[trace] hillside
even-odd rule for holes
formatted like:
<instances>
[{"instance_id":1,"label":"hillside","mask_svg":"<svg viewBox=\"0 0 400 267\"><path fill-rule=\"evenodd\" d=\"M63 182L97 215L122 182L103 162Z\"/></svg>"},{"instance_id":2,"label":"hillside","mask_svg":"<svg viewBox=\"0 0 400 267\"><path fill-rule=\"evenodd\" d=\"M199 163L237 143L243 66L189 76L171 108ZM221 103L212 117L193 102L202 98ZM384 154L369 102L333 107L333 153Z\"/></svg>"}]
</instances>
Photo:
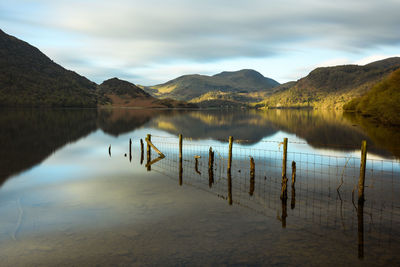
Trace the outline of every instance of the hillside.
<instances>
[{"instance_id":1,"label":"hillside","mask_svg":"<svg viewBox=\"0 0 400 267\"><path fill-rule=\"evenodd\" d=\"M7 34L0 30L0 106L51 106L74 107L95 107L97 104L97 98L95 92L96 88L96 84L72 71L67 70L55 63L40 51L36 48L27 43Z\"/></svg>"},{"instance_id":2,"label":"hillside","mask_svg":"<svg viewBox=\"0 0 400 267\"><path fill-rule=\"evenodd\" d=\"M134 84L127 81L121 80L117 78L113 78L103 82L103 83L98 86L97 91L98 95L106 100L107 104L116 107L160 108L192 108L197 107L196 105L187 103L186 102L169 99L158 99L153 97L140 88Z\"/></svg>"},{"instance_id":3,"label":"hillside","mask_svg":"<svg viewBox=\"0 0 400 267\"><path fill-rule=\"evenodd\" d=\"M353 65L346 65L331 67L318 68L314 70L307 76L299 80L295 83L285 88L276 88L276 92L269 96L259 103L259 106L274 107L302 107L325 108L342 108L343 105L355 97L359 97L364 94L376 84L395 70L400 67L400 57L396 57L374 62L363 66Z\"/></svg>"},{"instance_id":4,"label":"hillside","mask_svg":"<svg viewBox=\"0 0 400 267\"><path fill-rule=\"evenodd\" d=\"M354 99L344 106L343 108L348 111L354 111L368 117L371 117L376 120L385 124L400 126L400 68L399 68L382 81L378 83L369 91L366 94L359 98Z\"/></svg>"},{"instance_id":5,"label":"hillside","mask_svg":"<svg viewBox=\"0 0 400 267\"><path fill-rule=\"evenodd\" d=\"M237 93L249 93L268 90L280 84L274 80L265 77L256 71L244 69L246 70L242 70L233 72L223 72L212 76L200 75L197 74L193 75L185 75L159 85L148 87L144 87L145 90L154 96L162 98L170 97L175 99L189 101L195 98L201 98L202 95L212 92Z\"/></svg>"}]
</instances>

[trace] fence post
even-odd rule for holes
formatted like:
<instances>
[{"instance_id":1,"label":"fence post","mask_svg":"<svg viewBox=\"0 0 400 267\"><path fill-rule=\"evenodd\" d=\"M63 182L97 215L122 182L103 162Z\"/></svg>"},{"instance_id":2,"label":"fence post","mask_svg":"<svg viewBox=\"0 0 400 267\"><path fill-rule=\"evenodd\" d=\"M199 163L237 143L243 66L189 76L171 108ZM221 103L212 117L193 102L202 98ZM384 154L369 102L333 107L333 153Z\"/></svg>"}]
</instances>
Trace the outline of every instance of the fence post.
<instances>
[{"instance_id":1,"label":"fence post","mask_svg":"<svg viewBox=\"0 0 400 267\"><path fill-rule=\"evenodd\" d=\"M182 134L179 134L179 157L181 160L182 156Z\"/></svg>"},{"instance_id":2,"label":"fence post","mask_svg":"<svg viewBox=\"0 0 400 267\"><path fill-rule=\"evenodd\" d=\"M130 137L129 142L129 159L131 162L132 158L132 141Z\"/></svg>"},{"instance_id":3,"label":"fence post","mask_svg":"<svg viewBox=\"0 0 400 267\"><path fill-rule=\"evenodd\" d=\"M366 140L364 140L362 141L361 150L361 157L360 170L360 174L358 186L358 202L363 202L364 200L364 194L365 174L366 167L367 151L367 144Z\"/></svg>"},{"instance_id":4,"label":"fence post","mask_svg":"<svg viewBox=\"0 0 400 267\"><path fill-rule=\"evenodd\" d=\"M287 164L287 148L288 138L284 138L283 145L283 153L282 172L282 187L281 194L280 198L283 200L284 198L286 201L287 197L287 180L288 180L286 176Z\"/></svg>"},{"instance_id":5,"label":"fence post","mask_svg":"<svg viewBox=\"0 0 400 267\"><path fill-rule=\"evenodd\" d=\"M151 165L149 164L151 160L151 147L148 141L147 143L147 166L148 164L147 170L150 171L151 171ZM146 139L150 141L151 141L151 134L147 134L147 138Z\"/></svg>"},{"instance_id":6,"label":"fence post","mask_svg":"<svg viewBox=\"0 0 400 267\"><path fill-rule=\"evenodd\" d=\"M214 183L214 176L213 172L214 160L214 152L212 151L212 147L210 147L209 152L209 161L208 165L209 179L209 188L211 188L213 183Z\"/></svg>"},{"instance_id":7,"label":"fence post","mask_svg":"<svg viewBox=\"0 0 400 267\"><path fill-rule=\"evenodd\" d=\"M140 139L141 153L141 157L140 164L142 164L144 159L144 146L143 141L144 140Z\"/></svg>"},{"instance_id":8,"label":"fence post","mask_svg":"<svg viewBox=\"0 0 400 267\"><path fill-rule=\"evenodd\" d=\"M254 192L255 184L255 165L254 158L252 157L250 157L250 186L249 195L252 196Z\"/></svg>"},{"instance_id":9,"label":"fence post","mask_svg":"<svg viewBox=\"0 0 400 267\"><path fill-rule=\"evenodd\" d=\"M292 161L292 180L291 184L292 188L295 186L296 178L296 162L294 161Z\"/></svg>"},{"instance_id":10,"label":"fence post","mask_svg":"<svg viewBox=\"0 0 400 267\"><path fill-rule=\"evenodd\" d=\"M228 172L230 172L232 163L232 153L233 137L231 136L229 136L229 150L228 165Z\"/></svg>"}]
</instances>

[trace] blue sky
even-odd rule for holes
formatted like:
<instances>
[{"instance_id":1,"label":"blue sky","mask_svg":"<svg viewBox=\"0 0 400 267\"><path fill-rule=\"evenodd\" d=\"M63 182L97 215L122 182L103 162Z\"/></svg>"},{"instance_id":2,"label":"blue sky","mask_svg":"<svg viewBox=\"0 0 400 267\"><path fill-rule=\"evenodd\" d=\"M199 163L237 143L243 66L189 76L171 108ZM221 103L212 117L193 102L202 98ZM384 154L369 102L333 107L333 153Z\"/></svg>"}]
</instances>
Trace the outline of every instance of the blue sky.
<instances>
[{"instance_id":1,"label":"blue sky","mask_svg":"<svg viewBox=\"0 0 400 267\"><path fill-rule=\"evenodd\" d=\"M80 1L70 0L17 0L9 1L1 0L0 5L0 24L2 30L34 45L56 62L85 76L98 83L112 77L118 77L137 84L148 85L158 84L185 74L199 73L209 75L221 72L252 68L281 83L302 78L316 67L344 64L364 64L391 56L400 56L400 0L346 0L326 1L316 0L278 1L256 0L204 0L200 1L176 0L115 0L111 1L95 0Z\"/></svg>"}]
</instances>

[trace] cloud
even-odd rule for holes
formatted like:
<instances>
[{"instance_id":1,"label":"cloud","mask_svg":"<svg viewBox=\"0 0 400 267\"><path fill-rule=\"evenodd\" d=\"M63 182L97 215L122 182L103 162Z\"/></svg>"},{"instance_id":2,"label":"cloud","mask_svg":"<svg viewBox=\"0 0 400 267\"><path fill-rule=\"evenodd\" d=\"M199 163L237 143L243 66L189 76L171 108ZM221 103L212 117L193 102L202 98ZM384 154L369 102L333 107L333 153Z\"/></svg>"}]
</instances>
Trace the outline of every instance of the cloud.
<instances>
[{"instance_id":1,"label":"cloud","mask_svg":"<svg viewBox=\"0 0 400 267\"><path fill-rule=\"evenodd\" d=\"M400 1L386 0L379 1L371 0L343 0L333 1L301 0L297 1L281 0L268 1L256 0L242 1L236 0L204 1L162 0L133 1L123 0L107 1L39 0L34 2L26 0L16 0L5 4L0 4L0 21L35 26L43 32L57 31L71 37L69 42L74 43L74 49L62 48L62 53L72 61L77 61L83 55L87 56L86 64L94 66L100 62L108 62L109 67L123 71L179 61L202 63L214 62L239 58L265 58L289 54L296 50L321 49L351 53L359 53L384 46L396 46L400 44L400 20L398 14L400 7Z\"/></svg>"}]
</instances>

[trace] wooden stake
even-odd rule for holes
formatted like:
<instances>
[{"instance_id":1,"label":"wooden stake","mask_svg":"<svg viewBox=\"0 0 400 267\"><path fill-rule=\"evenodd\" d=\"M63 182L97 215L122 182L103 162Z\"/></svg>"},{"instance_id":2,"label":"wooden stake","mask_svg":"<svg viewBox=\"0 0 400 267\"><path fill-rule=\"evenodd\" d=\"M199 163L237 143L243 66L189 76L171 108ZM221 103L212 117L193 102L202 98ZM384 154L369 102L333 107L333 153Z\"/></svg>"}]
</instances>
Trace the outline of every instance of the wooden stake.
<instances>
[{"instance_id":1,"label":"wooden stake","mask_svg":"<svg viewBox=\"0 0 400 267\"><path fill-rule=\"evenodd\" d=\"M147 142L147 164L146 162L147 170L150 171L151 171L151 165L149 164L151 160L151 148L149 142ZM149 134L147 134L146 141L151 141L151 135Z\"/></svg>"},{"instance_id":2,"label":"wooden stake","mask_svg":"<svg viewBox=\"0 0 400 267\"><path fill-rule=\"evenodd\" d=\"M200 176L201 174L201 173L198 169L198 159L202 157L200 156L196 155L194 156L195 160L195 170Z\"/></svg>"},{"instance_id":3,"label":"wooden stake","mask_svg":"<svg viewBox=\"0 0 400 267\"><path fill-rule=\"evenodd\" d=\"M129 159L131 162L132 158L132 141L130 137L129 142Z\"/></svg>"},{"instance_id":4,"label":"wooden stake","mask_svg":"<svg viewBox=\"0 0 400 267\"><path fill-rule=\"evenodd\" d=\"M287 162L287 147L288 139L286 138L284 138L283 145L283 153L282 172L282 187L280 199L285 200L287 199L287 180L288 180L286 176Z\"/></svg>"},{"instance_id":5,"label":"wooden stake","mask_svg":"<svg viewBox=\"0 0 400 267\"><path fill-rule=\"evenodd\" d=\"M212 147L210 147L209 152L209 161L208 165L209 181L209 188L211 188L213 183L214 183L214 174L213 170L214 162L214 152L212 151Z\"/></svg>"},{"instance_id":6,"label":"wooden stake","mask_svg":"<svg viewBox=\"0 0 400 267\"><path fill-rule=\"evenodd\" d=\"M179 134L179 157L181 160L182 156L182 134Z\"/></svg>"},{"instance_id":7,"label":"wooden stake","mask_svg":"<svg viewBox=\"0 0 400 267\"><path fill-rule=\"evenodd\" d=\"M253 157L250 157L250 186L249 195L252 196L254 192L255 182L255 163Z\"/></svg>"},{"instance_id":8,"label":"wooden stake","mask_svg":"<svg viewBox=\"0 0 400 267\"><path fill-rule=\"evenodd\" d=\"M292 188L294 188L296 180L296 162L294 161L292 161L292 179L291 184Z\"/></svg>"},{"instance_id":9,"label":"wooden stake","mask_svg":"<svg viewBox=\"0 0 400 267\"><path fill-rule=\"evenodd\" d=\"M232 162L232 153L233 137L231 136L229 136L229 151L228 166L228 170L230 173Z\"/></svg>"},{"instance_id":10,"label":"wooden stake","mask_svg":"<svg viewBox=\"0 0 400 267\"><path fill-rule=\"evenodd\" d=\"M363 202L364 200L364 194L365 174L366 167L367 153L367 144L366 140L364 140L362 141L361 150L361 157L360 170L360 174L358 186L358 202Z\"/></svg>"},{"instance_id":11,"label":"wooden stake","mask_svg":"<svg viewBox=\"0 0 400 267\"><path fill-rule=\"evenodd\" d=\"M142 139L140 139L141 151L141 157L140 164L142 165L143 164L144 156L144 144Z\"/></svg>"}]
</instances>

